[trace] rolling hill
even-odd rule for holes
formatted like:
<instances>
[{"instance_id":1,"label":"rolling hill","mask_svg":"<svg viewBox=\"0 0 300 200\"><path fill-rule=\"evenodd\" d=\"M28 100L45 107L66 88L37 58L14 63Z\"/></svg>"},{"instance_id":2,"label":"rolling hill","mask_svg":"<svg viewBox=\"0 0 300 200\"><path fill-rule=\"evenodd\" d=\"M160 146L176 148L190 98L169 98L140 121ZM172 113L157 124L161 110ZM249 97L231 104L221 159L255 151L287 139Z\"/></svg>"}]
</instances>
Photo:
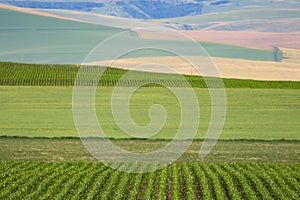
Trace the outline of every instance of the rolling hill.
<instances>
[{"instance_id":1,"label":"rolling hill","mask_svg":"<svg viewBox=\"0 0 300 200\"><path fill-rule=\"evenodd\" d=\"M99 43L108 37L124 30L110 27L91 24L44 16L12 10L4 9L0 9L0 25L1 29L0 36L0 41L1 45L0 50L0 60L5 61L17 61L37 63L80 63L93 48Z\"/></svg>"},{"instance_id":2,"label":"rolling hill","mask_svg":"<svg viewBox=\"0 0 300 200\"><path fill-rule=\"evenodd\" d=\"M27 8L48 9L56 9L71 10L86 11L94 13L98 13L107 15L132 18L149 19L171 18L176 17L190 16L210 13L234 11L235 10L246 10L256 8L295 8L299 7L299 1L295 0L287 0L283 1L279 0L263 1L253 0L249 1L243 0L121 0L90 0L86 1L78 0L73 0L69 1L65 0L32 0L28 1L22 0L1 0L0 3L3 3Z\"/></svg>"},{"instance_id":3,"label":"rolling hill","mask_svg":"<svg viewBox=\"0 0 300 200\"><path fill-rule=\"evenodd\" d=\"M201 14L203 3L196 1L183 1L175 0L177 1L159 0L136 0L114 1L80 1L82 2L74 1L13 1L9 1L0 1L0 3L4 3L18 6L28 8L53 9L64 9L73 10L88 11L115 16L135 18L145 19L162 18L183 16L195 14Z\"/></svg>"},{"instance_id":4,"label":"rolling hill","mask_svg":"<svg viewBox=\"0 0 300 200\"><path fill-rule=\"evenodd\" d=\"M59 16L76 20L84 21L89 23L107 26L119 28L126 28L124 29L140 27L138 28L147 27L166 27L163 24L150 22L139 19L127 18L123 17L119 17L107 15L91 12L86 12L70 10L52 9L38 9L44 13L53 14L57 16Z\"/></svg>"},{"instance_id":5,"label":"rolling hill","mask_svg":"<svg viewBox=\"0 0 300 200\"><path fill-rule=\"evenodd\" d=\"M0 9L0 25L2 29L0 40L1 44L0 51L0 60L5 61L32 63L81 63L92 49L100 43L109 37L124 30L110 27L61 19L22 12L10 9ZM211 56L237 58L256 60L265 60L270 61L274 60L273 50L260 50L233 46L213 43L202 43ZM191 55L195 55L189 49L188 44L183 43L176 38L169 40L162 40L158 38L145 39L136 34L127 36L131 38L136 38L136 41L144 45L152 46L156 44L174 45L179 47L186 48L186 52ZM153 52L149 55L145 55L142 51L141 54L137 54L132 57L157 56L162 56L161 53ZM124 45L131 45L127 37L120 41Z\"/></svg>"},{"instance_id":6,"label":"rolling hill","mask_svg":"<svg viewBox=\"0 0 300 200\"><path fill-rule=\"evenodd\" d=\"M204 15L189 16L174 18L155 20L153 21L164 23L168 25L177 29L194 30L206 29L207 30L219 30L242 31L248 31L277 32L300 32L300 26L299 24L300 20L300 9L296 7L291 9L273 8L255 8L244 10L237 10L226 12L203 14Z\"/></svg>"}]
</instances>

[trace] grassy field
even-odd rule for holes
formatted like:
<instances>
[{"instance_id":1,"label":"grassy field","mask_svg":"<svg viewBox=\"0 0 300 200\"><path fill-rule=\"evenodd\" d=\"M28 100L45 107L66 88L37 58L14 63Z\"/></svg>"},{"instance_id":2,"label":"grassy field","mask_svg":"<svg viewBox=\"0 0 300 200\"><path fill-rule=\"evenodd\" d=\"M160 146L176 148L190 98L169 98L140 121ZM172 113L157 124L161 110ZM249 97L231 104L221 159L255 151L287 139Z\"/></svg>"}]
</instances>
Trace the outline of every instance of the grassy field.
<instances>
[{"instance_id":1,"label":"grassy field","mask_svg":"<svg viewBox=\"0 0 300 200\"><path fill-rule=\"evenodd\" d=\"M181 165L173 164L157 171L143 174L131 174L113 170L99 163L70 163L66 162L54 163L20 162L0 162L0 175L2 180L0 184L0 197L3 199L11 198L34 199L47 199L55 197L57 199L169 199L279 199L295 199L299 198L299 179L300 165L250 164L185 164ZM136 165L135 167L140 168L145 166Z\"/></svg>"},{"instance_id":2,"label":"grassy field","mask_svg":"<svg viewBox=\"0 0 300 200\"><path fill-rule=\"evenodd\" d=\"M39 65L8 63L0 63L0 194L0 199L185 199L299 199L300 183L300 122L300 82L282 81L263 81L228 79L223 79L227 96L227 114L224 128L219 141L209 155L202 159L198 157L210 120L211 103L209 93L202 77L184 76L193 87L199 102L201 116L197 135L191 146L176 162L156 171L147 173L128 173L112 169L97 161L88 151L79 138L74 125L72 109L72 95L75 78L78 71L78 66L64 65ZM0 26L0 61L19 61L33 63L80 63L91 49L106 38L123 30L108 27L56 19L0 9ZM134 121L139 125L147 125L150 121L148 110L154 104L160 104L164 106L168 116L165 126L157 135L147 139L133 138L121 131L114 120L111 110L111 97L114 86L122 75L128 71L109 68L98 85L95 103L97 117L102 128L114 144L131 152L144 153L165 147L174 136L180 123L180 114L179 103L173 94L165 88L154 84L139 88L130 99L130 113ZM265 20L286 17L299 17L298 10L273 9L265 15L267 9L258 9L254 11L235 11L218 15L205 15L201 18L193 17L182 19L190 22L205 23L212 20L219 21L264 18ZM212 43L203 43L204 47L214 56L258 60L274 60L274 52ZM133 72L140 80L120 82L122 86L129 87L152 77L158 77L160 81L172 85L180 84L174 75L138 72ZM285 62L293 62L299 52L284 49ZM129 164L138 171L150 166L128 163L118 163L117 159L115 165L121 168ZM134 56L148 55L152 56L157 54L149 52L140 52ZM94 138L98 145L104 141L100 138ZM161 40L150 40L148 44L155 44ZM187 140L179 140L177 144L184 144ZM95 82L85 82L81 85L90 85ZM94 79L93 69L89 78ZM162 41L171 44L175 41ZM168 82L172 76L174 81ZM209 81L217 81L213 78Z\"/></svg>"},{"instance_id":3,"label":"grassy field","mask_svg":"<svg viewBox=\"0 0 300 200\"><path fill-rule=\"evenodd\" d=\"M69 65L34 65L7 63L1 63L0 83L7 86L0 86L0 103L5 115L0 115L0 135L15 136L48 137L76 137L77 135L74 127L72 111L72 91L78 67ZM227 116L224 130L221 136L222 139L300 139L298 134L299 126L298 120L300 113L299 94L300 82L260 81L246 80L224 79L227 95ZM180 112L179 105L175 97L166 88L154 86L141 87L132 97L130 107L132 116L136 123L143 125L149 124L148 109L155 103L159 103L166 107L169 116L165 126L154 138L164 139L173 137L180 122ZM111 97L113 89L119 78L127 72L126 70L108 68L101 80L96 95L96 109L100 124L108 136L114 138L127 138L128 136L121 131L115 122L111 113ZM201 120L197 138L204 138L210 119L210 100L208 91L202 77L190 76L185 76L193 87L199 100ZM169 80L172 75L170 85L178 85L176 75L139 72L133 72L141 79L155 77L161 80ZM134 82L129 80L121 83L124 87L133 86ZM92 79L94 74L92 69L90 74Z\"/></svg>"},{"instance_id":4,"label":"grassy field","mask_svg":"<svg viewBox=\"0 0 300 200\"><path fill-rule=\"evenodd\" d=\"M154 172L142 173L127 173L109 168L92 157L78 137L74 126L72 110L72 95L74 79L78 70L77 66L34 65L2 63L0 69L0 104L1 110L0 123L0 199L119 199L284 199L298 199L300 176L299 157L300 141L299 133L300 103L299 82L276 82L245 80L224 79L227 96L227 117L221 138L209 155L202 159L198 157L210 119L210 95L201 77L185 76L192 85L199 101L201 118L198 134L190 147L176 162ZM168 118L164 127L158 134L148 139L134 139L122 132L115 122L111 112L111 95L116 81L127 71L109 68L96 90L96 113L100 123L106 134L114 144L131 152L144 153L165 147L175 134L180 122L179 103L173 94L165 88L155 85L139 88L130 99L130 113L137 124L142 125L149 123L148 110L153 104L162 104L168 113ZM138 72L133 72L142 79L157 76L162 80L167 80L173 75ZM139 171L149 166L130 163ZM115 164L121 169L129 163L119 163L117 159ZM121 84L127 87L135 85L129 81ZM94 141L99 145L104 140L100 138ZM184 144L184 139L176 144ZM176 85L177 78L171 85Z\"/></svg>"},{"instance_id":5,"label":"grassy field","mask_svg":"<svg viewBox=\"0 0 300 200\"><path fill-rule=\"evenodd\" d=\"M300 107L299 100L300 90L286 89L230 89L226 89L227 95L227 115L224 129L221 138L226 139L286 139L290 140L295 139L299 139L299 128ZM77 135L74 127L72 111L72 87L58 87L20 86L0 86L0 102L2 110L5 114L0 116L0 135L14 136L49 137L59 137L70 136L74 137ZM177 100L167 89L154 87L146 87L138 90L132 99L132 107L131 112L133 119L140 123L144 124L148 122L148 110L153 103L160 103L165 106L169 116L165 128L154 138L172 138L179 122L180 117ZM96 96L96 109L101 124L109 137L119 138L128 137L127 135L123 134L115 123L112 116L110 107L111 101L111 94L113 87L99 87ZM197 138L203 138L209 123L210 115L210 104L209 95L207 89L200 89L195 89L199 100L201 118L200 127Z\"/></svg>"},{"instance_id":6,"label":"grassy field","mask_svg":"<svg viewBox=\"0 0 300 200\"><path fill-rule=\"evenodd\" d=\"M244 140L220 140L209 155L200 159L198 155L202 144L202 140L195 140L189 148L176 162L177 164L188 163L192 163L196 162L201 163L225 163L244 162L267 163L296 164L300 162L300 154L299 150L300 146L300 141L280 141ZM0 137L0 144L2 148L0 150L0 160L11 161L28 161L51 162L60 162L64 161L75 162L95 162L97 161L86 149L79 138L46 138L12 137ZM131 152L143 153L152 151L163 147L169 143L169 140L143 140L137 139L133 140L129 139L112 139L112 142L116 145ZM101 144L102 140L98 140L99 144Z\"/></svg>"}]
</instances>

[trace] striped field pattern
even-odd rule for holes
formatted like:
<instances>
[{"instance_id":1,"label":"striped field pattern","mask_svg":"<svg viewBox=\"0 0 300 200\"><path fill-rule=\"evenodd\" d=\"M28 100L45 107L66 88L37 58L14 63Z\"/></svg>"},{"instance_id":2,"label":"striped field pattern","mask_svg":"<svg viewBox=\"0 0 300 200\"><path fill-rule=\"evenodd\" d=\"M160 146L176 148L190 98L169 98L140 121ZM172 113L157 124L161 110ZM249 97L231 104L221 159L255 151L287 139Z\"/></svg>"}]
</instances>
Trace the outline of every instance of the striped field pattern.
<instances>
[{"instance_id":1,"label":"striped field pattern","mask_svg":"<svg viewBox=\"0 0 300 200\"><path fill-rule=\"evenodd\" d=\"M43 86L74 86L80 66L78 65L53 65L31 64L12 63L0 62L0 85ZM147 84L144 86L155 86L164 85L178 87L186 84L182 83L182 78L177 78L181 75L156 73L132 71L132 80L129 79L118 82L122 76L128 72L127 70L107 67L106 68L95 66L87 66L85 69L85 81L81 82L77 82L77 84L82 85L114 86L118 83L120 86L129 87L147 83L145 80L151 80L158 84ZM259 81L253 80L231 79L223 79L224 85L227 88L275 88L296 89L300 89L300 82L290 81ZM183 75L192 87L197 88L207 88L206 81L214 81L219 82L217 78L205 78L198 76ZM95 72L97 72L102 69L104 74L100 77L95 76Z\"/></svg>"},{"instance_id":2,"label":"striped field pattern","mask_svg":"<svg viewBox=\"0 0 300 200\"><path fill-rule=\"evenodd\" d=\"M160 170L142 174L121 172L110 168L100 163L94 162L30 162L10 161L6 162L2 161L0 164L0 199L108 199L299 199L300 184L300 164L295 164L291 165L273 164L236 163L228 164L173 164L165 167Z\"/></svg>"}]
</instances>

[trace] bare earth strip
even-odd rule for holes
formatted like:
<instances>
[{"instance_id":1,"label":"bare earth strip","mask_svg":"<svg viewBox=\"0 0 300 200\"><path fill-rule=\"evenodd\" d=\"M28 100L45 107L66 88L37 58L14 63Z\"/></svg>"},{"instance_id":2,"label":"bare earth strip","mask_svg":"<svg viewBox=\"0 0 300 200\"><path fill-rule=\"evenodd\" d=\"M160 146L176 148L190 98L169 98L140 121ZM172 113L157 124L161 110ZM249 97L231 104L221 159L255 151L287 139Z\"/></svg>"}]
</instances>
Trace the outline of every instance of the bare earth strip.
<instances>
[{"instance_id":1,"label":"bare earth strip","mask_svg":"<svg viewBox=\"0 0 300 200\"><path fill-rule=\"evenodd\" d=\"M268 80L295 81L300 81L300 63L292 62L277 62L255 61L239 59L223 58L212 58L212 60L218 68L221 77L226 78L251 79L256 80ZM170 73L174 72L161 67L163 65L169 66L173 69L178 73L183 74L193 75L197 75L196 71L190 63L184 62L181 58L168 56L169 57L149 57L137 58L121 59L111 62L107 61L88 63L85 64L100 65L107 65L108 62L113 67L132 70L135 70L136 66L143 65L149 65L141 69L140 67L139 70L153 72ZM202 58L198 58L200 63Z\"/></svg>"},{"instance_id":2,"label":"bare earth strip","mask_svg":"<svg viewBox=\"0 0 300 200\"><path fill-rule=\"evenodd\" d=\"M17 11L31 14L42 16L55 18L60 19L79 22L86 23L90 23L82 20L81 20L65 17L60 16L43 12L32 9L27 8L23 8L15 6L8 5L4 4L0 4L0 9L5 9Z\"/></svg>"},{"instance_id":3,"label":"bare earth strip","mask_svg":"<svg viewBox=\"0 0 300 200\"><path fill-rule=\"evenodd\" d=\"M242 46L246 46L256 48L270 48L275 46L283 48L300 49L300 32L289 32L281 33L269 32L235 31L225 31L203 30L194 30L190 31L180 31L180 33L184 34L189 37L197 41L211 42L229 44ZM170 31L164 31L162 30L158 32L142 31L138 31L139 37L143 38L162 39L175 40L178 38L178 34L170 35Z\"/></svg>"}]
</instances>

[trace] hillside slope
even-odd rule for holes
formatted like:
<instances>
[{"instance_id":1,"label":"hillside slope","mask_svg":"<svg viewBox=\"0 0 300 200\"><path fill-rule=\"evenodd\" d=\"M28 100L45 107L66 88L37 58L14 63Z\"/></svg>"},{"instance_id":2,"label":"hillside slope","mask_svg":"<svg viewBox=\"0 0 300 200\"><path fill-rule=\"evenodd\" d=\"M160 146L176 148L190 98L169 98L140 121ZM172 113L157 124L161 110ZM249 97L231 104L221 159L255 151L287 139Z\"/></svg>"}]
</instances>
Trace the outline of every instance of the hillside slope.
<instances>
[{"instance_id":1,"label":"hillside slope","mask_svg":"<svg viewBox=\"0 0 300 200\"><path fill-rule=\"evenodd\" d=\"M300 32L300 7L299 7L285 9L281 8L253 8L245 10L238 10L225 12L204 14L203 15L189 16L174 18L155 20L153 22L158 22L166 24L177 29L194 30L198 30L202 29L209 30L242 31L250 31L273 32Z\"/></svg>"},{"instance_id":2,"label":"hillside slope","mask_svg":"<svg viewBox=\"0 0 300 200\"><path fill-rule=\"evenodd\" d=\"M283 1L279 0L264 1L252 0L182 0L90 0L86 1L78 0L57 0L53 1L49 0L32 0L28 1L22 0L0 0L0 3L4 3L28 8L47 9L55 9L74 10L91 12L114 16L133 18L148 19L173 18L174 17L190 16L218 12L225 12L237 10L246 10L254 8L299 8L299 1L295 0L287 0Z\"/></svg>"},{"instance_id":3,"label":"hillside slope","mask_svg":"<svg viewBox=\"0 0 300 200\"><path fill-rule=\"evenodd\" d=\"M0 25L1 29L0 36L0 60L3 61L42 63L81 63L87 55L95 46L108 37L124 30L105 26L96 25L49 17L0 8Z\"/></svg>"}]
</instances>

